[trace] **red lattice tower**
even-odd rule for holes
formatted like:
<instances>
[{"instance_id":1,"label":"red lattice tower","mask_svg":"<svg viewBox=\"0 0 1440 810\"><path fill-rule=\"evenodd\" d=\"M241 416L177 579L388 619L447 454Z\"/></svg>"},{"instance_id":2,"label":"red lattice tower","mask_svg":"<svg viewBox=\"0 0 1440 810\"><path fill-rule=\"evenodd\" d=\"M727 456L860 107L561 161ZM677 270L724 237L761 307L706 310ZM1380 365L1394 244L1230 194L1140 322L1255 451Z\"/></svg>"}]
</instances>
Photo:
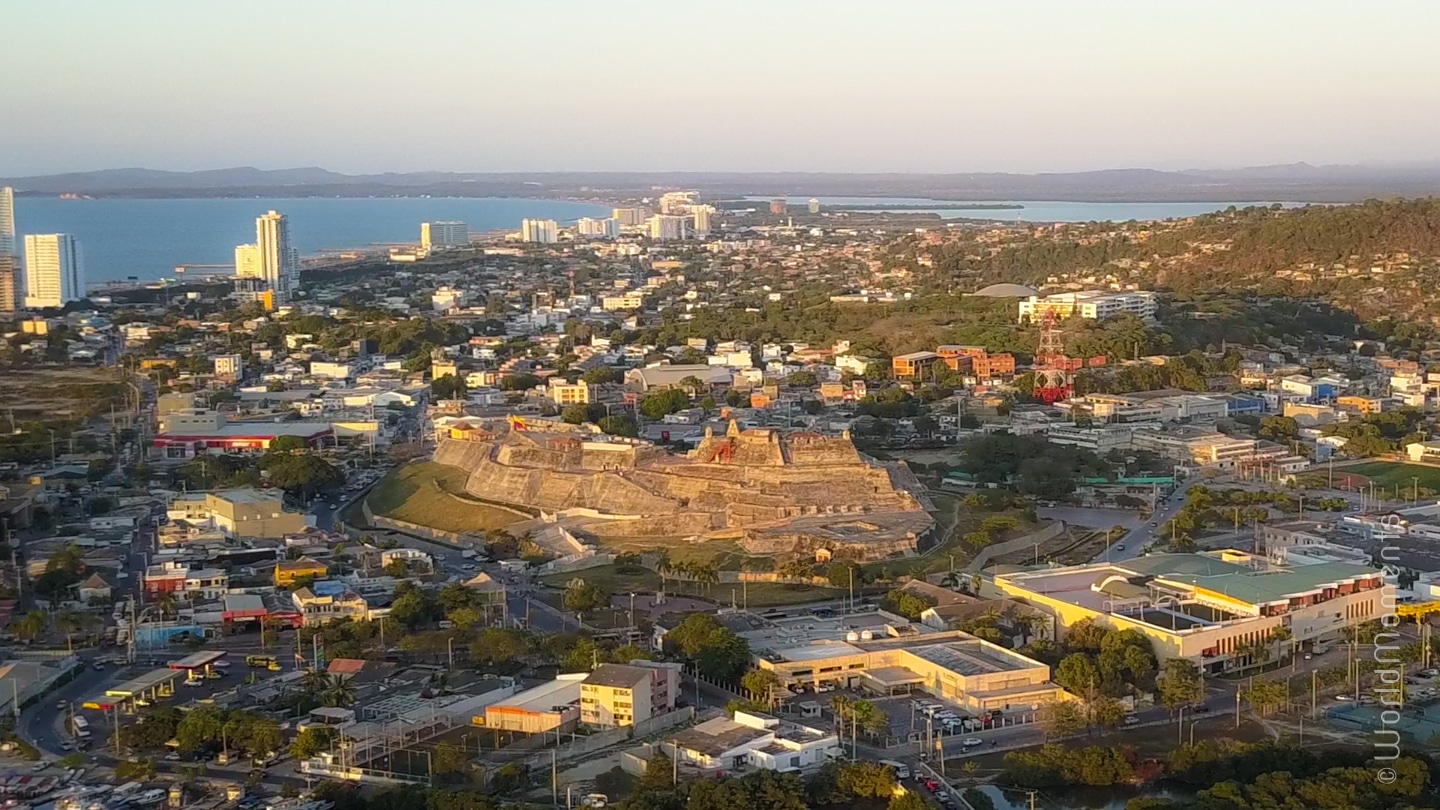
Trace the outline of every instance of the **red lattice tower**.
<instances>
[{"instance_id":1,"label":"red lattice tower","mask_svg":"<svg viewBox=\"0 0 1440 810\"><path fill-rule=\"evenodd\" d=\"M1059 326L1058 319L1053 311L1045 311L1041 317L1039 342L1034 365L1034 397L1048 404L1067 399L1073 394L1073 381L1064 349L1063 334Z\"/></svg>"}]
</instances>

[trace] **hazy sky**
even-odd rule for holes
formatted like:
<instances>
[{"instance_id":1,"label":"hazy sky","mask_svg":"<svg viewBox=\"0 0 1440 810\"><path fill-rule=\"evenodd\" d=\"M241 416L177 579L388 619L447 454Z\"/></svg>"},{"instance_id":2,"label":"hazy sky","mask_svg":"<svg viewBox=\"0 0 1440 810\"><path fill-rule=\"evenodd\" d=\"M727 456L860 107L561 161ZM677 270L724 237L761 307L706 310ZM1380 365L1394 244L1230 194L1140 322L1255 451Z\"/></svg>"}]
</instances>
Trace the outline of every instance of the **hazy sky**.
<instances>
[{"instance_id":1,"label":"hazy sky","mask_svg":"<svg viewBox=\"0 0 1440 810\"><path fill-rule=\"evenodd\" d=\"M0 176L133 166L185 170L243 165L271 168L316 165L344 172L451 170L1061 171L1121 167L1228 167L1304 161L1318 164L1440 159L1440 1L1066 0L708 0L309 0L209 2L149 0L0 0Z\"/></svg>"}]
</instances>

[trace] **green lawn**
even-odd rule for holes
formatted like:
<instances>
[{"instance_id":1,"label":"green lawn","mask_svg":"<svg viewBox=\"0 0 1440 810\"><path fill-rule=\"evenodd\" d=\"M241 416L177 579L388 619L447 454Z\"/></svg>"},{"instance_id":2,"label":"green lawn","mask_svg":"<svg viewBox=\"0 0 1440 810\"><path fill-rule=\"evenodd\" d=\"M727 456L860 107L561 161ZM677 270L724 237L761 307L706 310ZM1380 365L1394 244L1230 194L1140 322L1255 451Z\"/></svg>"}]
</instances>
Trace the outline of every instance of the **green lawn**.
<instances>
[{"instance_id":1,"label":"green lawn","mask_svg":"<svg viewBox=\"0 0 1440 810\"><path fill-rule=\"evenodd\" d=\"M542 582L550 587L564 588L569 581L578 578L618 594L640 591L653 593L661 587L659 575L640 566L619 566L609 565L542 577ZM770 607L841 598L847 595L846 591L828 588L796 586L777 583L751 583L743 588L749 607ZM696 598L729 605L732 587L738 599L742 591L741 584L721 583L711 587L707 594L703 590L697 594L693 584L670 581L667 592L678 597ZM857 598L861 593L857 587Z\"/></svg>"},{"instance_id":2,"label":"green lawn","mask_svg":"<svg viewBox=\"0 0 1440 810\"><path fill-rule=\"evenodd\" d=\"M1394 491L1396 486L1400 487L1400 497L1407 498L1412 487L1418 478L1418 485L1421 490L1428 489L1432 492L1440 492L1440 468L1392 462L1370 462L1363 464L1345 467L1344 472L1365 476L1371 479L1378 487L1382 486Z\"/></svg>"},{"instance_id":3,"label":"green lawn","mask_svg":"<svg viewBox=\"0 0 1440 810\"><path fill-rule=\"evenodd\" d=\"M524 519L506 510L463 499L466 472L457 468L430 462L419 462L400 467L383 478L368 495L367 500L373 513L441 530L460 533L478 533L503 527Z\"/></svg>"}]
</instances>

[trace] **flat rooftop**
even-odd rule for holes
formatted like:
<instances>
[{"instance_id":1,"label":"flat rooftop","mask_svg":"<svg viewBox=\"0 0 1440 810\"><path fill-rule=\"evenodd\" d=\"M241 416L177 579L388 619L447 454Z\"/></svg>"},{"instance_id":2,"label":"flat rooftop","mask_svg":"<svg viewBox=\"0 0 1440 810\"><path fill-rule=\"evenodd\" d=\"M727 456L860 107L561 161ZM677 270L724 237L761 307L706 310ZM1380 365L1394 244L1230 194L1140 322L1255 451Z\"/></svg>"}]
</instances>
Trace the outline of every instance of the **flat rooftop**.
<instances>
[{"instance_id":1,"label":"flat rooftop","mask_svg":"<svg viewBox=\"0 0 1440 810\"><path fill-rule=\"evenodd\" d=\"M977 641L958 641L942 644L925 646L908 650L913 654L963 676L973 676L993 673L1026 670L1042 665L1021 656L1009 653L999 648L994 648Z\"/></svg>"},{"instance_id":2,"label":"flat rooftop","mask_svg":"<svg viewBox=\"0 0 1440 810\"><path fill-rule=\"evenodd\" d=\"M580 700L582 682L589 673L580 673L580 677L574 677L562 680L563 676L544 684L534 687L492 704L493 708L538 713L546 713L552 711L555 706L575 704Z\"/></svg>"}]
</instances>

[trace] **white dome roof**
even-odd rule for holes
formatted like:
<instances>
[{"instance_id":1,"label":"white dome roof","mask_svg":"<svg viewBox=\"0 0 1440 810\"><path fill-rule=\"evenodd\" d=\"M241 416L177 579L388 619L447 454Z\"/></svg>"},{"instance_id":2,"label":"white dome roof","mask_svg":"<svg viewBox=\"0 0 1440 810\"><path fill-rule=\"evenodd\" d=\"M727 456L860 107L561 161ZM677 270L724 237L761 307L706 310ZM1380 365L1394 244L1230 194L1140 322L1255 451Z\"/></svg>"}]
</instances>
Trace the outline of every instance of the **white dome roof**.
<instances>
[{"instance_id":1,"label":"white dome roof","mask_svg":"<svg viewBox=\"0 0 1440 810\"><path fill-rule=\"evenodd\" d=\"M1039 294L1034 289L1023 285L1011 283L1000 283L987 286L972 294L976 296L1001 298L1010 297L1028 297Z\"/></svg>"}]
</instances>

